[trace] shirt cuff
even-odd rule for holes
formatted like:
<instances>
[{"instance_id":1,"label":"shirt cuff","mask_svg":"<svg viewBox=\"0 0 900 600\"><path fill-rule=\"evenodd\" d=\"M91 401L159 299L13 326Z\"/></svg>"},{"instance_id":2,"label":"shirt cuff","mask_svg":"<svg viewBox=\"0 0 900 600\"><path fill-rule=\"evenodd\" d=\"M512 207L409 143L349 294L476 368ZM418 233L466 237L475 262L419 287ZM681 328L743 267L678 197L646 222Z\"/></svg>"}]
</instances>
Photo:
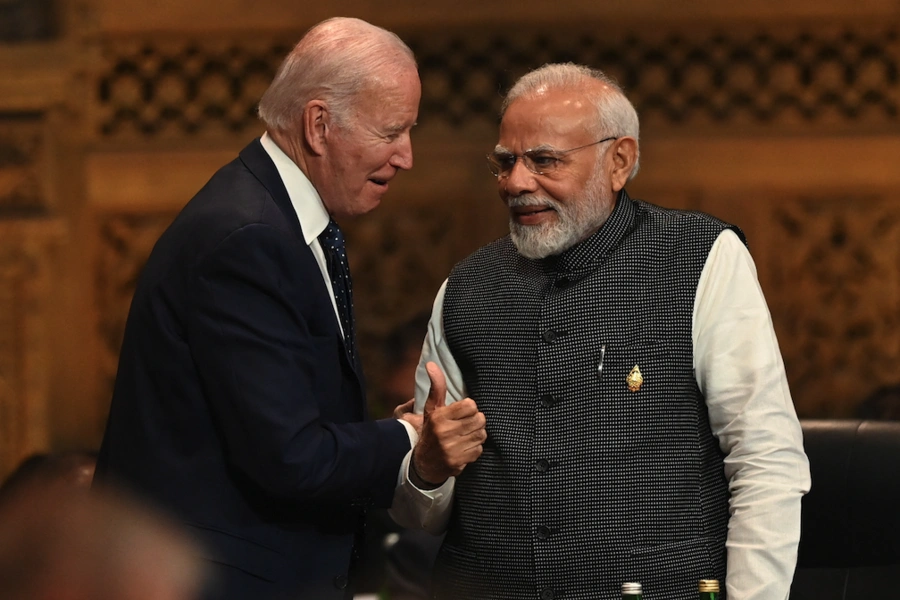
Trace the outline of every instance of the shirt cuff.
<instances>
[{"instance_id":1,"label":"shirt cuff","mask_svg":"<svg viewBox=\"0 0 900 600\"><path fill-rule=\"evenodd\" d=\"M443 532L446 528L450 515L455 485L455 478L451 477L439 487L431 490L423 490L415 486L409 479L409 472L412 450L409 451L402 462L393 504L390 514L397 523L405 527L422 529L431 533L436 534Z\"/></svg>"},{"instance_id":2,"label":"shirt cuff","mask_svg":"<svg viewBox=\"0 0 900 600\"><path fill-rule=\"evenodd\" d=\"M415 429L413 425L406 421L402 419L397 419L405 428L407 432L409 439L411 448L415 447L418 441L418 434Z\"/></svg>"}]
</instances>

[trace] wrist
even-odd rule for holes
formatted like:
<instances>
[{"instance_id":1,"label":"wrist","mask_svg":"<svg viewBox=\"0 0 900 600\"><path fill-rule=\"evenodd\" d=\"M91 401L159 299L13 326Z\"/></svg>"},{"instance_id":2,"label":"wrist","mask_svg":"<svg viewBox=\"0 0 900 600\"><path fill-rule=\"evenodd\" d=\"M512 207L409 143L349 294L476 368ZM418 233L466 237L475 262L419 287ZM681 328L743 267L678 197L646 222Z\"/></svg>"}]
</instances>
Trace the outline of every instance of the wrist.
<instances>
[{"instance_id":1,"label":"wrist","mask_svg":"<svg viewBox=\"0 0 900 600\"><path fill-rule=\"evenodd\" d=\"M415 455L414 451L410 458L409 475L409 479L417 488L425 490L433 490L442 486L447 481L445 480L439 483L430 482L422 477L419 473L416 467Z\"/></svg>"}]
</instances>

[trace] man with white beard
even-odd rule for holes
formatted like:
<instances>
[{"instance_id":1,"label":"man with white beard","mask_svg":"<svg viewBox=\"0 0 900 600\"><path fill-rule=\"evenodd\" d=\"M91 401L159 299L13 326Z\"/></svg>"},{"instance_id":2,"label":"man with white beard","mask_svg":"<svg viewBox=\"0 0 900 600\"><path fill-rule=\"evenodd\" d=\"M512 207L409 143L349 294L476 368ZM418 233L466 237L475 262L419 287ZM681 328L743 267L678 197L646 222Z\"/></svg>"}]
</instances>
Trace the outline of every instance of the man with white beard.
<instances>
[{"instance_id":1,"label":"man with white beard","mask_svg":"<svg viewBox=\"0 0 900 600\"><path fill-rule=\"evenodd\" d=\"M693 600L699 579L719 579L730 600L787 599L799 541L801 496L810 488L808 464L773 327L741 230L705 214L666 209L630 198L623 188L638 170L639 128L636 111L615 82L599 71L571 64L546 65L518 80L504 103L498 144L487 158L510 216L510 235L486 246L457 265L438 293L417 376L417 408L426 415L419 445L408 456L392 512L399 523L447 534L435 568L434 592L437 599L618 599L622 582L641 581L645 599ZM437 366L446 374L446 406L424 403ZM471 433L486 421L485 443Z\"/></svg>"}]
</instances>

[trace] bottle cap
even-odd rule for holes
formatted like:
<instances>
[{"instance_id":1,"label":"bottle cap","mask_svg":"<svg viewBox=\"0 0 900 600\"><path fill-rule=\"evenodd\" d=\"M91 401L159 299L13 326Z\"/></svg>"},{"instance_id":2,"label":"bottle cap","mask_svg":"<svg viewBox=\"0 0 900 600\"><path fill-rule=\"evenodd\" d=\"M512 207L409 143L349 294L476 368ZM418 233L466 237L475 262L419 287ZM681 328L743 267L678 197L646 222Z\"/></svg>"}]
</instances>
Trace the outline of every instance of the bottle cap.
<instances>
[{"instance_id":1,"label":"bottle cap","mask_svg":"<svg viewBox=\"0 0 900 600\"><path fill-rule=\"evenodd\" d=\"M699 581L699 592L719 592L720 588L718 580L712 579L704 579Z\"/></svg>"},{"instance_id":2,"label":"bottle cap","mask_svg":"<svg viewBox=\"0 0 900 600\"><path fill-rule=\"evenodd\" d=\"M638 594L642 593L642 587L640 583L632 582L627 582L622 584L622 594Z\"/></svg>"}]
</instances>

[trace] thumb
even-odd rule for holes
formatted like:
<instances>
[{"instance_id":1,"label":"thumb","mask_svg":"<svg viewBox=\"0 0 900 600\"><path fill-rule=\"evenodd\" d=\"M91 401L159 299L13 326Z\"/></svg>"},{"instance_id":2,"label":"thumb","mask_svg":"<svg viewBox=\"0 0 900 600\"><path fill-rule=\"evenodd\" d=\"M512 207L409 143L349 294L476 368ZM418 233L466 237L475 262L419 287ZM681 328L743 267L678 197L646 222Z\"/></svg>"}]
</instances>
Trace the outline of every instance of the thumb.
<instances>
[{"instance_id":1,"label":"thumb","mask_svg":"<svg viewBox=\"0 0 900 600\"><path fill-rule=\"evenodd\" d=\"M426 415L431 413L437 407L441 407L445 406L446 400L446 393L447 387L445 378L443 373L436 363L429 361L426 365L426 370L431 381L431 385L428 396L425 403L424 412Z\"/></svg>"}]
</instances>

